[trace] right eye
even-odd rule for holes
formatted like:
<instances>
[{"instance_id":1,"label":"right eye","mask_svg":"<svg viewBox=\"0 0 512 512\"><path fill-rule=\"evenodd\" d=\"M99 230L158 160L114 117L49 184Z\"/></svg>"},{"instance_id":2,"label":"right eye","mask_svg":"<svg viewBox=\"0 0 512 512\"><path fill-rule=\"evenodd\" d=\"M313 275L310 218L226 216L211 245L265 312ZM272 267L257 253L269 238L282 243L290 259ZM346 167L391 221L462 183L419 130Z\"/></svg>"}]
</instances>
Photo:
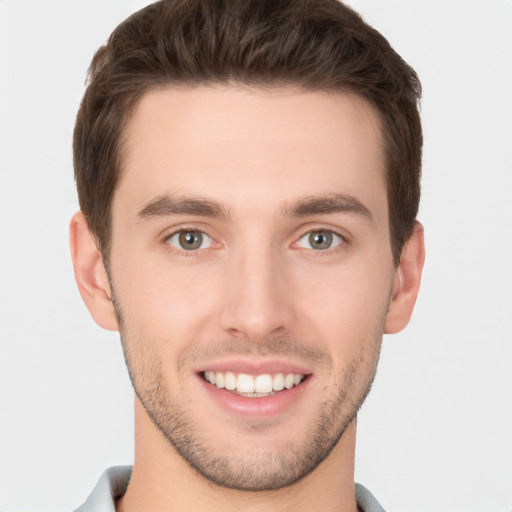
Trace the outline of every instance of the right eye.
<instances>
[{"instance_id":1,"label":"right eye","mask_svg":"<svg viewBox=\"0 0 512 512\"><path fill-rule=\"evenodd\" d=\"M198 230L181 230L172 234L167 238L166 242L178 249L188 251L194 251L208 248L212 246L212 240L210 236L203 232Z\"/></svg>"}]
</instances>

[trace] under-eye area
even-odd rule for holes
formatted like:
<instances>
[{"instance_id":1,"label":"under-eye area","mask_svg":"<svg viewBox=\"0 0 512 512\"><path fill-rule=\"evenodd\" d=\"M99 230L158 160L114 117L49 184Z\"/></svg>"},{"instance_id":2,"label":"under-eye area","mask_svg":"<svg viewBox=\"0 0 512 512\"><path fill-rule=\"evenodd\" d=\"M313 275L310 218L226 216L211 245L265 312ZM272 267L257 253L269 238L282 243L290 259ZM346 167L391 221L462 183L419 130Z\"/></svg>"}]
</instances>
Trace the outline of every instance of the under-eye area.
<instances>
[{"instance_id":1,"label":"under-eye area","mask_svg":"<svg viewBox=\"0 0 512 512\"><path fill-rule=\"evenodd\" d=\"M289 390L301 384L309 376L305 374L283 373L252 375L242 373L211 371L206 371L201 374L204 379L215 387L229 391L242 396L254 398L270 396L282 391Z\"/></svg>"}]
</instances>

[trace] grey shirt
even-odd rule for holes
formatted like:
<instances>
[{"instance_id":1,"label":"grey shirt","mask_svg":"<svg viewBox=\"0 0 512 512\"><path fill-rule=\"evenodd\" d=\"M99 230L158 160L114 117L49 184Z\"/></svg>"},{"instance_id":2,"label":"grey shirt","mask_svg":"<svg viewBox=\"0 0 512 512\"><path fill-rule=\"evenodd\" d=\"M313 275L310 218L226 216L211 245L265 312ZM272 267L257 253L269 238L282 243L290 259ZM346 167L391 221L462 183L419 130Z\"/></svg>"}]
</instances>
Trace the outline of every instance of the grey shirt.
<instances>
[{"instance_id":1,"label":"grey shirt","mask_svg":"<svg viewBox=\"0 0 512 512\"><path fill-rule=\"evenodd\" d=\"M115 512L115 501L125 493L131 474L132 466L116 466L106 470L101 477L98 483L86 501L82 506L75 510L75 512ZM370 492L366 488L359 484L355 484L356 498L358 509L362 512L385 512L384 510Z\"/></svg>"}]
</instances>

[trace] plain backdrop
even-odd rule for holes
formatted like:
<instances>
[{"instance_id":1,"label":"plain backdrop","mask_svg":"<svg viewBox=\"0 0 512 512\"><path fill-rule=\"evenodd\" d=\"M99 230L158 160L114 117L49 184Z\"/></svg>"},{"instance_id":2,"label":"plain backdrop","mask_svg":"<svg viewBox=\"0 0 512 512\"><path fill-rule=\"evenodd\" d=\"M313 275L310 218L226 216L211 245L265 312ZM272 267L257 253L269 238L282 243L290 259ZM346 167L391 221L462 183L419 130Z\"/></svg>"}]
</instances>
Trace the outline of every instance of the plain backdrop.
<instances>
[{"instance_id":1,"label":"plain backdrop","mask_svg":"<svg viewBox=\"0 0 512 512\"><path fill-rule=\"evenodd\" d=\"M512 100L512 0L352 0L350 4L389 39L393 46L418 72L425 88L422 109L425 137L423 194L420 218L425 226L428 255L422 288L413 320L404 333L386 338L375 386L360 415L355 478L369 488L389 511L512 512ZM72 168L71 141L75 115L82 95L86 70L93 54L120 21L147 2L137 0L0 0L0 511L5 512L42 512L71 511L83 502L106 466L131 463L133 454L132 391L125 370L117 333L105 332L93 323L75 288L67 241L68 220L77 207Z\"/></svg>"}]
</instances>

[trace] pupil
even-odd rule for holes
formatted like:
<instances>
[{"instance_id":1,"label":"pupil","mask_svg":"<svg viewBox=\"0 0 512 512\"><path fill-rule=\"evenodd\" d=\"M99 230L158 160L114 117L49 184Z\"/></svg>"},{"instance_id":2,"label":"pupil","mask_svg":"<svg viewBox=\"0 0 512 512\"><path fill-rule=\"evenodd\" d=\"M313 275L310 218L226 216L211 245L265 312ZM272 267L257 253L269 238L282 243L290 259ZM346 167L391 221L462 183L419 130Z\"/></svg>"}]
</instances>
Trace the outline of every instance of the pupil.
<instances>
[{"instance_id":1,"label":"pupil","mask_svg":"<svg viewBox=\"0 0 512 512\"><path fill-rule=\"evenodd\" d=\"M332 242L332 234L326 231L320 232L315 232L310 235L310 243L312 247L319 249L327 249L331 246Z\"/></svg>"},{"instance_id":2,"label":"pupil","mask_svg":"<svg viewBox=\"0 0 512 512\"><path fill-rule=\"evenodd\" d=\"M200 232L194 231L190 231L184 232L180 235L180 245L186 250L192 250L196 249L200 247L202 242L202 236Z\"/></svg>"}]
</instances>

